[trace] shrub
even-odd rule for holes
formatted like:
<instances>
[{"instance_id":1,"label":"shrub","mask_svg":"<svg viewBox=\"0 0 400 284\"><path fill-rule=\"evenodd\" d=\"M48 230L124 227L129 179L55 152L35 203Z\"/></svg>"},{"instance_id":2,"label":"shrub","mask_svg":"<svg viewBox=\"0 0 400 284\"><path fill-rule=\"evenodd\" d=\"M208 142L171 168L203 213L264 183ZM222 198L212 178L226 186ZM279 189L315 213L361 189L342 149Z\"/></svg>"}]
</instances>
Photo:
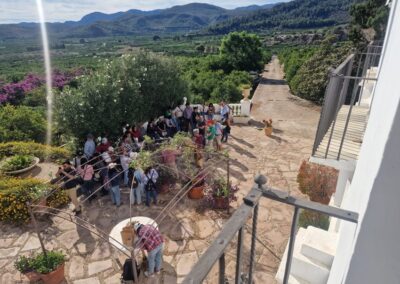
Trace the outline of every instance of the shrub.
<instances>
[{"instance_id":1,"label":"shrub","mask_svg":"<svg viewBox=\"0 0 400 284\"><path fill-rule=\"evenodd\" d=\"M21 256L15 261L14 265L16 269L22 273L33 271L43 274L47 274L57 269L57 267L65 262L65 256L63 253L55 251L47 251L47 258L43 252L31 257Z\"/></svg>"},{"instance_id":2,"label":"shrub","mask_svg":"<svg viewBox=\"0 0 400 284\"><path fill-rule=\"evenodd\" d=\"M64 160L70 157L71 153L67 150L63 148L55 147L37 143L31 142L10 142L6 143L0 143L0 159L4 159L2 158L15 155L31 155L37 157L42 160L47 159L53 161L57 161Z\"/></svg>"},{"instance_id":3,"label":"shrub","mask_svg":"<svg viewBox=\"0 0 400 284\"><path fill-rule=\"evenodd\" d=\"M24 179L11 177L2 177L0 180L0 221L9 222L18 224L26 222L30 219L28 208L26 202L35 202L42 196L47 194L52 190L56 190L56 185L45 184L41 179L29 178ZM69 200L65 192L61 190L59 190L48 199L48 206L53 207L59 207L66 204Z\"/></svg>"},{"instance_id":4,"label":"shrub","mask_svg":"<svg viewBox=\"0 0 400 284\"><path fill-rule=\"evenodd\" d=\"M177 105L187 93L187 86L185 81L181 79L180 70L176 63L169 58L154 54L141 52L136 54L125 55L112 61L107 61L94 73L79 79L79 88L67 88L59 97L56 103L57 107L57 117L61 129L67 129L76 137L84 137L88 132L100 134L107 129L111 138L120 136L120 125L124 122L143 122L163 113L169 108Z\"/></svg>"},{"instance_id":5,"label":"shrub","mask_svg":"<svg viewBox=\"0 0 400 284\"><path fill-rule=\"evenodd\" d=\"M327 215L307 210L302 210L299 216L299 226L305 228L309 227L307 226L312 226L323 229L324 230L328 230L329 226L329 218Z\"/></svg>"},{"instance_id":6,"label":"shrub","mask_svg":"<svg viewBox=\"0 0 400 284\"><path fill-rule=\"evenodd\" d=\"M46 121L43 113L39 110L24 106L15 107L10 105L3 106L5 107L0 107L0 142L6 142L15 140L24 141L29 141L33 140L39 142L43 142L45 137L46 129Z\"/></svg>"},{"instance_id":7,"label":"shrub","mask_svg":"<svg viewBox=\"0 0 400 284\"><path fill-rule=\"evenodd\" d=\"M10 172L19 170L30 167L34 161L34 157L29 155L15 155L3 162L0 166L0 170L6 172Z\"/></svg>"},{"instance_id":8,"label":"shrub","mask_svg":"<svg viewBox=\"0 0 400 284\"><path fill-rule=\"evenodd\" d=\"M320 202L318 203L328 204L333 193L335 192L338 174L337 170L333 168L320 165L303 161L300 167L298 175L297 180L299 184L299 188L301 192L309 196L311 201Z\"/></svg>"}]
</instances>

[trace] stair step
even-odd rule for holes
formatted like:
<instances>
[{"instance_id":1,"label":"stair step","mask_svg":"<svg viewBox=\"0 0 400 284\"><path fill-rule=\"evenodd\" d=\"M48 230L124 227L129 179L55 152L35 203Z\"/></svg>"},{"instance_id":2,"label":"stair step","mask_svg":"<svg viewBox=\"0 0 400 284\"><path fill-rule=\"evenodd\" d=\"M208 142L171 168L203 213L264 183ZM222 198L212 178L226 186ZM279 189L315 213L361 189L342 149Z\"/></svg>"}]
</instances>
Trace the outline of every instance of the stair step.
<instances>
[{"instance_id":1,"label":"stair step","mask_svg":"<svg viewBox=\"0 0 400 284\"><path fill-rule=\"evenodd\" d=\"M300 228L297 233L294 246L292 262L291 269L291 275L295 278L300 279L310 284L322 284L327 282L329 275L329 271L327 267L323 263L311 258L306 256L301 253L301 249L305 239L307 232L307 230L303 228ZM288 246L286 246L285 252L282 258L276 277L278 283L282 283L283 281L284 274L286 263Z\"/></svg>"},{"instance_id":2,"label":"stair step","mask_svg":"<svg viewBox=\"0 0 400 284\"><path fill-rule=\"evenodd\" d=\"M331 267L336 251L338 236L336 233L332 233L312 226L308 226L304 242L301 249L301 253L306 256L312 258L316 259L321 262L329 268Z\"/></svg>"}]
</instances>

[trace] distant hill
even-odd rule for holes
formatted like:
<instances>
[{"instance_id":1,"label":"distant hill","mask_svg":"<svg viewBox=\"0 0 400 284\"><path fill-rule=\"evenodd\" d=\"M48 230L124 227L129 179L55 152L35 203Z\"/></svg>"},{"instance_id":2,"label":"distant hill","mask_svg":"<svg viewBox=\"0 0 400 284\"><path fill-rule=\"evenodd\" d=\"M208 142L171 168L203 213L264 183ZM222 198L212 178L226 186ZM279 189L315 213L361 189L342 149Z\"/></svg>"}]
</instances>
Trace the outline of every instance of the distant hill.
<instances>
[{"instance_id":1,"label":"distant hill","mask_svg":"<svg viewBox=\"0 0 400 284\"><path fill-rule=\"evenodd\" d=\"M110 14L96 12L85 15L80 21L68 21L64 23L48 23L48 30L51 38L84 38L110 36L176 33L196 33L201 32L221 34L237 30L248 30L253 31L258 30L279 29L315 28L338 25L349 22L349 9L351 4L360 0L293 0L295 1L277 4L255 5L228 10L214 5L200 3L193 3L169 8L150 11L132 10ZM31 23L0 25L0 39L27 38L33 38L38 37L40 32L38 24Z\"/></svg>"},{"instance_id":2,"label":"distant hill","mask_svg":"<svg viewBox=\"0 0 400 284\"><path fill-rule=\"evenodd\" d=\"M206 30L211 33L221 34L233 31L244 30L256 31L259 30L282 29L302 29L326 27L348 23L350 20L349 10L352 4L363 1L359 0L295 0L290 2L278 4L269 9L256 10L249 14L240 17L230 18L223 22L217 23Z\"/></svg>"}]
</instances>

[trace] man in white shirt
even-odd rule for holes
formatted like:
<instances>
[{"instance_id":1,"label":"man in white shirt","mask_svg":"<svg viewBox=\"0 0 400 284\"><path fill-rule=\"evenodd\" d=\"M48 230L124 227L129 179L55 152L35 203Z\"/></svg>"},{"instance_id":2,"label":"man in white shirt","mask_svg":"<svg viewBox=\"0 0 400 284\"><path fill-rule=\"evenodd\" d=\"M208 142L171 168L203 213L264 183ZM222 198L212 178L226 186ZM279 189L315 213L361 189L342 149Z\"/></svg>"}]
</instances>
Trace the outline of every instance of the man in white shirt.
<instances>
[{"instance_id":1,"label":"man in white shirt","mask_svg":"<svg viewBox=\"0 0 400 284\"><path fill-rule=\"evenodd\" d=\"M221 111L220 112L223 120L224 119L228 119L229 117L230 109L228 105L223 101L222 100L220 104L221 108Z\"/></svg>"}]
</instances>

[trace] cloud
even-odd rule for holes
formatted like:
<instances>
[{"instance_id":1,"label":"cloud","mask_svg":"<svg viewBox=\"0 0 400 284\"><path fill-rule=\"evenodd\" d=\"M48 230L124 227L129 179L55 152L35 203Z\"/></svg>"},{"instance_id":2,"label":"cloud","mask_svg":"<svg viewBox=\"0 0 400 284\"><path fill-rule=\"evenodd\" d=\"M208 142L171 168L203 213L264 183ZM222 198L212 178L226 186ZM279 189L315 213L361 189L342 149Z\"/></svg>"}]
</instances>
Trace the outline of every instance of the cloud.
<instances>
[{"instance_id":1,"label":"cloud","mask_svg":"<svg viewBox=\"0 0 400 284\"><path fill-rule=\"evenodd\" d=\"M166 8L177 5L187 4L193 2L197 2L208 3L230 9L242 6L257 4L259 5L268 3L281 2L280 0L242 0L238 1L226 0L215 1L181 0L169 0L165 1L155 0L114 0L110 1L102 0L43 0L46 21L55 22L63 22L69 20L79 20L85 15L92 12L97 11L105 13L111 13L133 9L149 10ZM0 23L32 22L36 22L38 18L36 10L36 0L0 0Z\"/></svg>"}]
</instances>

